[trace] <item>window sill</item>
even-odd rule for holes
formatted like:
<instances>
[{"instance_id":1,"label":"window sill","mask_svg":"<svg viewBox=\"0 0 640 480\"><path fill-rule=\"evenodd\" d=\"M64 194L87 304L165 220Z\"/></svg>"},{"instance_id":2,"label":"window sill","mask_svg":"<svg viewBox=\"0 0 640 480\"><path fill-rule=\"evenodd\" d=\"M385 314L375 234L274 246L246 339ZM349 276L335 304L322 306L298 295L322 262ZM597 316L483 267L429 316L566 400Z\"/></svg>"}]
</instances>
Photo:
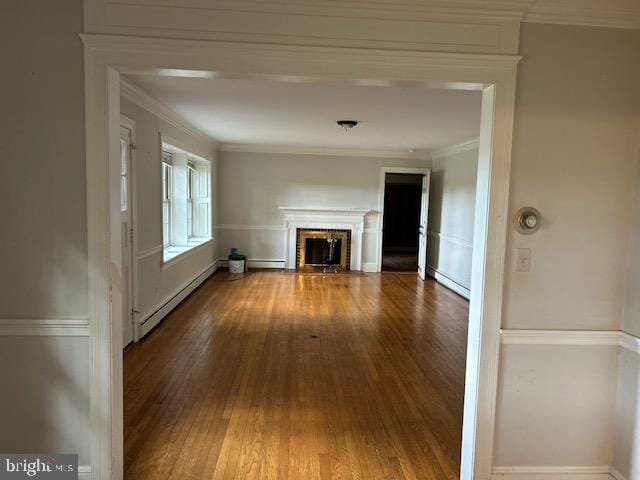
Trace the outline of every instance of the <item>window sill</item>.
<instances>
[{"instance_id":1,"label":"window sill","mask_svg":"<svg viewBox=\"0 0 640 480\"><path fill-rule=\"evenodd\" d=\"M163 258L162 269L164 270L189 257L207 245L210 245L214 238L196 238L189 240L188 245L183 247L169 246L163 248Z\"/></svg>"}]
</instances>

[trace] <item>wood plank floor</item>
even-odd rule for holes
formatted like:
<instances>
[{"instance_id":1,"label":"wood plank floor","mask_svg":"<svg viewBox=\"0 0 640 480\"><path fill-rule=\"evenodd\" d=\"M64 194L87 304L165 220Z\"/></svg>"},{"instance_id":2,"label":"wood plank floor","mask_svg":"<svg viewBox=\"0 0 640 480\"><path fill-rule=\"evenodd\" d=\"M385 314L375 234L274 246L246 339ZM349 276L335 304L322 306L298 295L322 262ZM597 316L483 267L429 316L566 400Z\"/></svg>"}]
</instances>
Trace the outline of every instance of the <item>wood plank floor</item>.
<instances>
[{"instance_id":1,"label":"wood plank floor","mask_svg":"<svg viewBox=\"0 0 640 480\"><path fill-rule=\"evenodd\" d=\"M420 282L415 274L321 275L299 275L260 271L235 281L227 272L218 272L139 343L125 350L125 479L306 480L350 479L354 480L457 479L459 466L468 302L433 281Z\"/></svg>"}]
</instances>

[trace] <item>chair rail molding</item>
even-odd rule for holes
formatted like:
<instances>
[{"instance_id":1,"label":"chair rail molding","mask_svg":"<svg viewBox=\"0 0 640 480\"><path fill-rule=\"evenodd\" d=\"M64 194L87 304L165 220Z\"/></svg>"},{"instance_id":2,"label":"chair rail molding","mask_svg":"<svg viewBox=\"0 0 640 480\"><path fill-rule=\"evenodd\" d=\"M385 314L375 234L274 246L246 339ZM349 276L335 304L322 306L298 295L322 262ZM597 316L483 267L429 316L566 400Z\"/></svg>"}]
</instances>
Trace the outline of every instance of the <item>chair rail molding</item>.
<instances>
[{"instance_id":1,"label":"chair rail molding","mask_svg":"<svg viewBox=\"0 0 640 480\"><path fill-rule=\"evenodd\" d=\"M163 252L163 246L164 245L160 244L154 246L147 249L138 251L137 257L137 260L141 260L159 253Z\"/></svg>"},{"instance_id":2,"label":"chair rail molding","mask_svg":"<svg viewBox=\"0 0 640 480\"><path fill-rule=\"evenodd\" d=\"M595 346L617 346L640 354L640 338L620 330L539 330L517 329L501 329L500 333L501 339L501 343L505 345L572 345Z\"/></svg>"},{"instance_id":3,"label":"chair rail molding","mask_svg":"<svg viewBox=\"0 0 640 480\"><path fill-rule=\"evenodd\" d=\"M44 318L0 318L0 336L74 336L89 337L89 321L88 317L57 317L53 316Z\"/></svg>"},{"instance_id":4,"label":"chair rail molding","mask_svg":"<svg viewBox=\"0 0 640 480\"><path fill-rule=\"evenodd\" d=\"M467 248L472 248L473 246L472 241L457 236L451 235L447 235L449 234L428 230L427 235L437 238L441 240L461 246Z\"/></svg>"},{"instance_id":5,"label":"chair rail molding","mask_svg":"<svg viewBox=\"0 0 640 480\"><path fill-rule=\"evenodd\" d=\"M625 349L640 355L640 338L624 331L620 331L620 346Z\"/></svg>"},{"instance_id":6,"label":"chair rail molding","mask_svg":"<svg viewBox=\"0 0 640 480\"><path fill-rule=\"evenodd\" d=\"M219 224L214 227L215 229L220 230L246 230L269 231L285 231L286 229L284 225L255 225L233 224Z\"/></svg>"}]
</instances>

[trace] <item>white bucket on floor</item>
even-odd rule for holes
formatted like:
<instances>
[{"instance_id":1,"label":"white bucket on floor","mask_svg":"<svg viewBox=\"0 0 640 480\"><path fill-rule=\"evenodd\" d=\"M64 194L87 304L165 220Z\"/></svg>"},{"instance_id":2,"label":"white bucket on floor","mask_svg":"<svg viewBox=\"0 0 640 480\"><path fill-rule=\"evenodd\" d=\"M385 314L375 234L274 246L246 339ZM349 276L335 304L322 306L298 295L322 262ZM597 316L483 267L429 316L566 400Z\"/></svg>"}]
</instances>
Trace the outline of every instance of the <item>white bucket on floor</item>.
<instances>
[{"instance_id":1,"label":"white bucket on floor","mask_svg":"<svg viewBox=\"0 0 640 480\"><path fill-rule=\"evenodd\" d=\"M228 261L229 267L229 272L232 273L243 273L245 268L245 260L230 260Z\"/></svg>"}]
</instances>

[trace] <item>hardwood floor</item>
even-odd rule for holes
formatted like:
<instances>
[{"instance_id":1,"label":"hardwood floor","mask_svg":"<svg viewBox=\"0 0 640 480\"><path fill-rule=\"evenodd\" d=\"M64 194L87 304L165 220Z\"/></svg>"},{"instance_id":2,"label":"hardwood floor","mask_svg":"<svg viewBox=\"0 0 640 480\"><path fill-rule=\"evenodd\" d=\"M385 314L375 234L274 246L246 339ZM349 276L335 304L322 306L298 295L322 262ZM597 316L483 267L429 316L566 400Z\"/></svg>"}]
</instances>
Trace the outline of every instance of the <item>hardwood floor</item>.
<instances>
[{"instance_id":1,"label":"hardwood floor","mask_svg":"<svg viewBox=\"0 0 640 480\"><path fill-rule=\"evenodd\" d=\"M236 281L226 272L217 273L182 304L142 341L125 350L125 479L216 479L364 480L429 479L458 479L468 302L433 281L422 282L414 275L388 273L363 275L294 275L260 270Z\"/></svg>"}]
</instances>

